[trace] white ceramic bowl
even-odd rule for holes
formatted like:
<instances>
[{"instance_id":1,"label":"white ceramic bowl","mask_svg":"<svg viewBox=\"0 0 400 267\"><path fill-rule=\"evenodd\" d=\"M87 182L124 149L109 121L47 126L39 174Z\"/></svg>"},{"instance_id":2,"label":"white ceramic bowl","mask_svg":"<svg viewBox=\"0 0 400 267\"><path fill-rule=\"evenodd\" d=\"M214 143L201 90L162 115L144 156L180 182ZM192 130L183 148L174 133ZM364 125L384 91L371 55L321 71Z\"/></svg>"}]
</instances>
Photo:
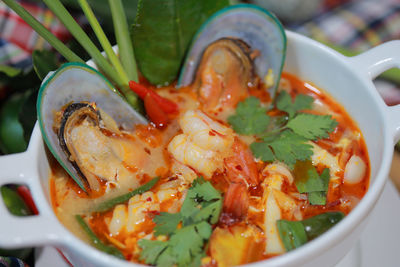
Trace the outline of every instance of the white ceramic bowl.
<instances>
[{"instance_id":1,"label":"white ceramic bowl","mask_svg":"<svg viewBox=\"0 0 400 267\"><path fill-rule=\"evenodd\" d=\"M393 41L379 46L357 57L347 58L324 46L303 36L288 31L288 50L285 71L292 73L304 80L309 81L328 92L347 109L353 119L357 121L366 141L371 163L371 175L370 188L360 203L348 216L330 231L301 247L282 256L250 265L255 266L331 266L338 262L352 247L366 224L368 216L373 209L383 189L389 171L394 145L400 138L400 106L387 107L372 83L372 79L384 71L393 67L400 67L400 41ZM66 229L57 219L52 210L49 194L49 165L38 125L35 126L27 152L0 157L0 185L11 183L20 183L28 185L41 215L28 217L17 217L10 215L0 197L0 247L9 248L50 245L60 248L71 262L76 266L134 266L134 264L123 261L103 253L81 241Z\"/></svg>"}]
</instances>

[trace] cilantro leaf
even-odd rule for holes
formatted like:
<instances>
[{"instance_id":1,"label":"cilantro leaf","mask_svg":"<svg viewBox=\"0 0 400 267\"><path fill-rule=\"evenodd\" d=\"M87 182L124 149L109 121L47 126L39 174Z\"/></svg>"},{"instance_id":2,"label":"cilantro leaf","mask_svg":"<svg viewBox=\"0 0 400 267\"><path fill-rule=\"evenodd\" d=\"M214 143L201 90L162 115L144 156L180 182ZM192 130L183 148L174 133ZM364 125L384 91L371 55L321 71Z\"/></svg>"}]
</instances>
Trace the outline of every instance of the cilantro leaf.
<instances>
[{"instance_id":1,"label":"cilantro leaf","mask_svg":"<svg viewBox=\"0 0 400 267\"><path fill-rule=\"evenodd\" d=\"M308 193L308 199L311 205L326 205L326 197L329 185L330 174L329 173L329 169L325 168L320 176L312 163L313 162L309 161L299 161L295 164L293 172L295 180L295 184L297 188L300 193Z\"/></svg>"},{"instance_id":2,"label":"cilantro leaf","mask_svg":"<svg viewBox=\"0 0 400 267\"><path fill-rule=\"evenodd\" d=\"M158 266L167 267L172 267L176 265L176 259L174 255L170 246L168 246L160 255L157 261L156 265ZM166 241L165 243L167 243Z\"/></svg>"},{"instance_id":3,"label":"cilantro leaf","mask_svg":"<svg viewBox=\"0 0 400 267\"><path fill-rule=\"evenodd\" d=\"M314 140L318 138L327 138L330 132L334 130L338 123L329 115L318 115L303 113L301 113L288 122L287 127L293 130L297 134L306 138L310 140Z\"/></svg>"},{"instance_id":4,"label":"cilantro leaf","mask_svg":"<svg viewBox=\"0 0 400 267\"><path fill-rule=\"evenodd\" d=\"M324 191L316 191L314 192L309 192L308 195L308 199L310 204L313 205L325 205L326 203L326 199L327 193Z\"/></svg>"},{"instance_id":5,"label":"cilantro leaf","mask_svg":"<svg viewBox=\"0 0 400 267\"><path fill-rule=\"evenodd\" d=\"M204 250L205 244L211 236L212 230L211 224L217 223L222 209L222 198L220 192L215 189L209 182L200 177L193 182L187 193L180 212L173 214L164 212L154 218L154 222L157 224L155 228L155 235L166 235L170 237L168 241L139 240L138 243L142 250L140 254L140 259L145 261L146 263L158 266L191 266L196 267L201 265L201 259L205 254ZM177 229L180 222L182 222L182 228Z\"/></svg>"},{"instance_id":6,"label":"cilantro leaf","mask_svg":"<svg viewBox=\"0 0 400 267\"><path fill-rule=\"evenodd\" d=\"M301 94L297 95L293 103L291 96L285 91L283 91L278 95L276 105L279 110L287 112L290 118L292 118L295 114L297 112L301 110L307 109L311 109L311 105L314 101L312 97L307 95Z\"/></svg>"},{"instance_id":7,"label":"cilantro leaf","mask_svg":"<svg viewBox=\"0 0 400 267\"><path fill-rule=\"evenodd\" d=\"M245 135L259 134L264 132L267 128L270 120L270 118L266 113L267 109L265 107L261 107L260 100L255 97L249 97L244 101L239 103L236 109L236 113L228 118L228 122L237 133Z\"/></svg>"},{"instance_id":8,"label":"cilantro leaf","mask_svg":"<svg viewBox=\"0 0 400 267\"><path fill-rule=\"evenodd\" d=\"M212 226L208 223L203 221L197 224L187 226L181 229L171 236L169 243L172 250L173 255L175 256L179 266L186 266L192 262L192 257L203 251L204 242L210 238L212 231Z\"/></svg>"},{"instance_id":9,"label":"cilantro leaf","mask_svg":"<svg viewBox=\"0 0 400 267\"><path fill-rule=\"evenodd\" d=\"M160 215L155 216L153 220L157 224L155 228L154 227L155 233L154 233L156 236L161 235L169 235L173 233L176 229L182 218L181 214L179 213L173 213L161 212Z\"/></svg>"},{"instance_id":10,"label":"cilantro leaf","mask_svg":"<svg viewBox=\"0 0 400 267\"><path fill-rule=\"evenodd\" d=\"M183 222L184 226L192 223L196 223L196 214L200 212L201 208L205 208L209 205L217 201L221 200L221 194L208 182L203 182L202 184L200 179L196 179L192 186L188 191L180 212L182 214ZM201 212L204 214L199 217L203 219L208 216L210 220L215 221L215 216L217 221L219 217L219 213L212 209L207 209ZM206 213L210 212L210 214Z\"/></svg>"},{"instance_id":11,"label":"cilantro leaf","mask_svg":"<svg viewBox=\"0 0 400 267\"><path fill-rule=\"evenodd\" d=\"M213 224L217 223L221 212L222 210L222 200L218 200L210 204L202 209L194 216L193 220L194 222L207 221Z\"/></svg>"},{"instance_id":12,"label":"cilantro leaf","mask_svg":"<svg viewBox=\"0 0 400 267\"><path fill-rule=\"evenodd\" d=\"M146 264L155 265L157 264L157 261L159 257L163 252L167 248L168 244L167 242L152 240L150 240L142 239L138 241L138 245L142 248L142 251L140 255L140 260L144 260Z\"/></svg>"},{"instance_id":13,"label":"cilantro leaf","mask_svg":"<svg viewBox=\"0 0 400 267\"><path fill-rule=\"evenodd\" d=\"M269 145L267 142L255 142L250 145L250 148L254 156L259 159L266 162L270 162L275 160L275 158L274 154Z\"/></svg>"},{"instance_id":14,"label":"cilantro leaf","mask_svg":"<svg viewBox=\"0 0 400 267\"><path fill-rule=\"evenodd\" d=\"M251 144L250 147L255 157L256 157L264 161L274 161L276 160L281 161L289 165L295 164L299 160L306 160L310 158L313 152L311 145L306 143L307 141L306 139L296 134L289 130L285 130L276 137L272 138L270 137L266 138L264 142L256 142Z\"/></svg>"}]
</instances>

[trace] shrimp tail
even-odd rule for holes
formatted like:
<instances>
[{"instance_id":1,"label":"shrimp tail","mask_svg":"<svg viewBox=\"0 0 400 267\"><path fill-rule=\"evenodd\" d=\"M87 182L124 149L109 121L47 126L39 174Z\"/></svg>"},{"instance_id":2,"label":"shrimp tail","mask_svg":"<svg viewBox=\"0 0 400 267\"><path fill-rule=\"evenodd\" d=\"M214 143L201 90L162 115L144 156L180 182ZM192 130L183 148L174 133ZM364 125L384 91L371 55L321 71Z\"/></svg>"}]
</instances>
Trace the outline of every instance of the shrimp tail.
<instances>
[{"instance_id":1,"label":"shrimp tail","mask_svg":"<svg viewBox=\"0 0 400 267\"><path fill-rule=\"evenodd\" d=\"M221 221L226 224L229 225L242 220L246 218L249 206L249 197L248 193L247 186L242 180L237 180L239 181L232 182L229 186L227 191L225 195L223 206L223 213L221 217Z\"/></svg>"}]
</instances>

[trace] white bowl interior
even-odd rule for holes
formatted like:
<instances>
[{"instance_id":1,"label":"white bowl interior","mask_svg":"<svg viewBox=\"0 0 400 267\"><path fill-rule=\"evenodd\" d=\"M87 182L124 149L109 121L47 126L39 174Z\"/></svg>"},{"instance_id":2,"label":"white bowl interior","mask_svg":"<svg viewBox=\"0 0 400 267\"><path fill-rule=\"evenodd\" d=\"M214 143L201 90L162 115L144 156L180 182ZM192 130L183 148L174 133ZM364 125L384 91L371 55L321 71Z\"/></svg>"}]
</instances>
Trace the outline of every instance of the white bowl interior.
<instances>
[{"instance_id":1,"label":"white bowl interior","mask_svg":"<svg viewBox=\"0 0 400 267\"><path fill-rule=\"evenodd\" d=\"M383 102L382 100L375 101L379 94L365 89L370 85L371 81L366 81L356 77L349 64L345 62L345 58L340 57L333 51L304 37L288 32L288 46L285 66L284 71L294 74L300 78L311 83L329 94L346 108L351 117L357 121L359 127L363 133L368 148L371 165L371 179L370 188L373 187L374 182L384 157L385 138L388 136L384 131L385 128L383 115L379 110ZM310 255L320 258L324 256L323 249L319 250L318 254L310 252L310 248L318 250L313 241L302 247L281 257L264 262L257 263L254 265L271 266L282 266L282 264L289 266L299 266L299 264L310 262ZM39 149L38 162L40 181L44 193L48 202L44 205L51 209L48 178L49 174L49 164L46 158L44 149ZM345 255L339 239L332 245L325 237L324 241L317 239L319 245L324 244L324 250L330 249L338 256L331 257L329 263L333 263ZM349 238L355 240L362 228L357 228ZM88 255L82 257L90 258L89 261L96 261L95 257ZM304 254L308 256L307 258L298 255L303 252L309 252ZM354 227L354 224L349 224L345 227L349 226ZM341 234L346 233L342 228ZM320 264L325 262L316 260ZM368 208L372 211L372 206ZM334 236L332 233L329 238ZM315 266L306 264L306 266ZM43 146L43 142L39 145Z\"/></svg>"}]
</instances>

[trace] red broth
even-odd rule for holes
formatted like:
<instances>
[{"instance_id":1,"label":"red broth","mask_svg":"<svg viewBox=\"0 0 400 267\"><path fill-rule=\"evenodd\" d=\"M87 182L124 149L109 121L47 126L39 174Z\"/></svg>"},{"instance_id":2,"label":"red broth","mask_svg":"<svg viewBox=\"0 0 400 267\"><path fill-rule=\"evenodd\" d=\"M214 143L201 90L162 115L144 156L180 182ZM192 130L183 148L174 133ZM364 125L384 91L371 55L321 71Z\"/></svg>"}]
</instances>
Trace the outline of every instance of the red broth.
<instances>
[{"instance_id":1,"label":"red broth","mask_svg":"<svg viewBox=\"0 0 400 267\"><path fill-rule=\"evenodd\" d=\"M287 91L293 99L299 94L311 96L314 100L313 108L303 112L318 115L329 114L339 123L328 138L312 141L315 152L323 156L313 158L312 163L319 176L325 168L330 169L331 178L327 192L325 205L311 205L306 193L299 193L298 189L290 176L295 176L296 167L274 162L265 162L257 159L253 156L249 147L257 138L253 135L246 136L234 133L226 119L235 113L235 106L230 107L227 103L212 111L204 109L204 102L200 101L197 93L190 87L177 90L172 86L157 89L159 94L177 103L179 107L179 113L169 115L169 124L166 128L158 129L151 125L139 125L134 132L120 136L126 149L123 161L124 165L129 172L127 177L116 182L107 182L100 179L101 191L87 194L80 189L57 164L53 163L50 184L52 204L56 215L65 226L84 241L91 243L89 238L76 221L74 215L81 214L94 233L106 244L112 245L121 251L126 260L134 262L145 263L145 259L141 258L142 248L137 244L140 239L168 241L167 235L154 236L155 218L162 212L175 213L179 212L189 187L195 177L202 176L214 186L224 197L222 211L218 221L212 226L213 232L203 247L205 253L201 260L202 266L232 266L274 257L283 254L287 250L277 234L270 235L271 230L276 230L271 218L293 221L303 220L328 211L340 211L347 214L354 208L367 191L369 185L370 165L366 146L360 130L341 105L320 89L287 73L283 73L279 91ZM217 142L226 142L228 148L210 150L213 156L204 161L202 157L197 161L189 158L191 149L198 149L195 139L196 133L188 133L181 118L189 110L198 110L204 113L195 113L191 119L195 120L204 115L199 119L211 125L205 142L220 137ZM105 212L91 212L98 204L119 195L129 192L151 180L154 176L160 176L160 181L150 191L133 197L127 202L120 204ZM361 179L355 183L347 183L344 178L345 170L352 156L356 156L362 160L364 168ZM256 96L265 106L270 102L270 98L262 83L254 87L250 87L248 96ZM267 111L271 118L286 114L277 108ZM184 144L172 145L177 136L181 136ZM248 178L244 182L236 177ZM274 206L278 211L273 214Z\"/></svg>"}]
</instances>

